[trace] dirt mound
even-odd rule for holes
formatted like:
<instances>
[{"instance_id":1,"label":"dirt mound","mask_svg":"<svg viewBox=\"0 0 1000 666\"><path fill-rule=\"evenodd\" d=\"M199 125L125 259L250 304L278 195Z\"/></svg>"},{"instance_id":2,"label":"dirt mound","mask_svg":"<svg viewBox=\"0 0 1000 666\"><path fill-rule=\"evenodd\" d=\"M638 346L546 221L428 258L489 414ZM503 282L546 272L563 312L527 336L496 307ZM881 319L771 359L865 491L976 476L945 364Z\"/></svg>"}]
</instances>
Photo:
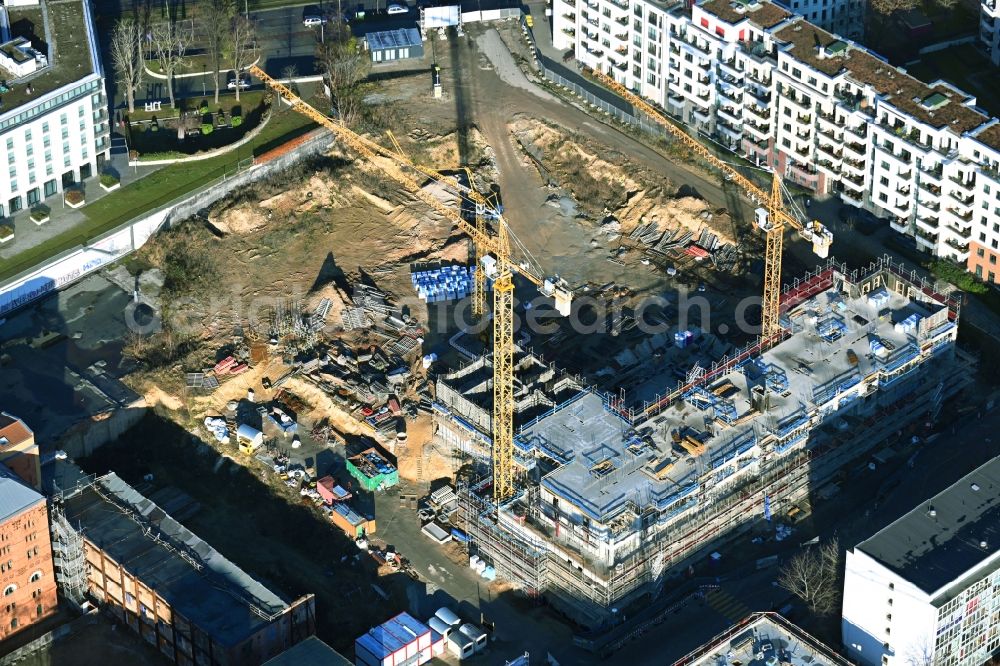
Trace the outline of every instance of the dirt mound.
<instances>
[{"instance_id":1,"label":"dirt mound","mask_svg":"<svg viewBox=\"0 0 1000 666\"><path fill-rule=\"evenodd\" d=\"M596 220L611 215L621 224L617 231L626 235L641 224L655 223L662 231L683 228L696 234L707 227L724 243L733 243L732 224L728 214L713 212L705 201L694 197L675 198L668 192L672 189L661 175L635 166L628 158L533 117L519 115L507 127L524 150L547 171L549 178L571 192L581 212Z\"/></svg>"}]
</instances>

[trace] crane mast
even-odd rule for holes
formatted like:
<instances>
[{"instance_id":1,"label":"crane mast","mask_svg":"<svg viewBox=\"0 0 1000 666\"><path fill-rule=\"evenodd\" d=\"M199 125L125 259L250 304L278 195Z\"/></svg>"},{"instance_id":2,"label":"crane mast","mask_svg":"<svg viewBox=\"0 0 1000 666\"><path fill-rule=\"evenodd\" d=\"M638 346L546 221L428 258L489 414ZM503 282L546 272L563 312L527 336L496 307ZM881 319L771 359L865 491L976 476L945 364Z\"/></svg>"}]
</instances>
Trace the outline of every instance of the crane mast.
<instances>
[{"instance_id":1,"label":"crane mast","mask_svg":"<svg viewBox=\"0 0 1000 666\"><path fill-rule=\"evenodd\" d=\"M592 74L599 82L616 93L665 129L673 138L682 142L705 162L720 171L731 181L741 188L749 198L764 205L755 211L755 223L764 231L766 240L763 299L762 304L762 336L769 340L780 333L781 260L783 247L783 234L786 225L797 230L801 236L811 241L813 250L819 257L827 258L832 241L832 235L826 227L817 221L803 223L788 213L783 204L781 193L781 178L777 172L773 172L770 195L763 191L752 181L731 165L718 157L704 145L665 117L662 113L641 97L624 86L598 70L593 70Z\"/></svg>"},{"instance_id":2,"label":"crane mast","mask_svg":"<svg viewBox=\"0 0 1000 666\"><path fill-rule=\"evenodd\" d=\"M513 323L514 284L512 275L516 272L540 288L541 293L554 298L556 310L565 316L570 312L571 294L568 289L535 273L527 266L515 264L512 259L509 233L505 222L499 214L495 232L490 235L480 212L488 202L471 187L465 187L452 178L413 162L400 150L395 138L391 137L396 150L390 150L354 132L342 124L328 117L300 98L295 93L254 65L247 70L289 103L291 107L332 132L334 136L363 157L379 166L385 174L407 189L426 204L450 220L473 240L478 261L473 304L481 313L485 298L485 279L493 279L493 388L492 451L493 499L498 504L512 498L515 492L513 450L514 388L513 360L514 352ZM413 173L418 173L441 184L458 195L460 204L458 212L424 189ZM476 208L476 222L472 225L461 214L461 200L470 201Z\"/></svg>"}]
</instances>

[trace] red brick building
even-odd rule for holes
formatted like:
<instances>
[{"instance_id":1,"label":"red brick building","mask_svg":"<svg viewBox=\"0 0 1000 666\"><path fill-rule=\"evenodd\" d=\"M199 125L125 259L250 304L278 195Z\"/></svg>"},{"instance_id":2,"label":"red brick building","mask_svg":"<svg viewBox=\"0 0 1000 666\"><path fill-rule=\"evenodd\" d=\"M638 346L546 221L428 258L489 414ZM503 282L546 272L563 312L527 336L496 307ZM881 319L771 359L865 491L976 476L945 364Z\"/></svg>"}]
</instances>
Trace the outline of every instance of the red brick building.
<instances>
[{"instance_id":1,"label":"red brick building","mask_svg":"<svg viewBox=\"0 0 1000 666\"><path fill-rule=\"evenodd\" d=\"M57 588L54 574L46 499L7 468L0 464L0 641L55 613L57 605Z\"/></svg>"},{"instance_id":2,"label":"red brick building","mask_svg":"<svg viewBox=\"0 0 1000 666\"><path fill-rule=\"evenodd\" d=\"M37 490L41 491L41 479L39 447L35 441L34 434L21 419L4 412L0 412L0 463L6 466L32 487Z\"/></svg>"}]
</instances>

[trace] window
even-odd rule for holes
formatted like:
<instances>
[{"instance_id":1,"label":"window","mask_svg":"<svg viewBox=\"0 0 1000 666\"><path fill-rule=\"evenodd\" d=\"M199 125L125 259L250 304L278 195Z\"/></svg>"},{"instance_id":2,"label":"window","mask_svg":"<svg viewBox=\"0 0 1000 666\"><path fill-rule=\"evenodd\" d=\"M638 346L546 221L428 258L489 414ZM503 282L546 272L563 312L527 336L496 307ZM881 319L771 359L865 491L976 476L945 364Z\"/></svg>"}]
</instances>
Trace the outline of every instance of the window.
<instances>
[{"instance_id":1,"label":"window","mask_svg":"<svg viewBox=\"0 0 1000 666\"><path fill-rule=\"evenodd\" d=\"M894 583L892 582L891 581L888 585L889 590L894 590Z\"/></svg>"},{"instance_id":2,"label":"window","mask_svg":"<svg viewBox=\"0 0 1000 666\"><path fill-rule=\"evenodd\" d=\"M11 629L16 629L18 626L18 619L14 617L11 621Z\"/></svg>"},{"instance_id":3,"label":"window","mask_svg":"<svg viewBox=\"0 0 1000 666\"><path fill-rule=\"evenodd\" d=\"M33 188L27 192L27 201L29 206L34 206L40 202L40 193L38 187Z\"/></svg>"},{"instance_id":4,"label":"window","mask_svg":"<svg viewBox=\"0 0 1000 666\"><path fill-rule=\"evenodd\" d=\"M893 600L892 598L888 598L887 603L890 607L891 606L893 605Z\"/></svg>"},{"instance_id":5,"label":"window","mask_svg":"<svg viewBox=\"0 0 1000 666\"><path fill-rule=\"evenodd\" d=\"M55 180L46 181L43 187L44 196L47 198L53 195L57 192L57 184Z\"/></svg>"},{"instance_id":6,"label":"window","mask_svg":"<svg viewBox=\"0 0 1000 666\"><path fill-rule=\"evenodd\" d=\"M38 604L36 607L36 615L37 617L41 617L43 613L43 608L42 604Z\"/></svg>"},{"instance_id":7,"label":"window","mask_svg":"<svg viewBox=\"0 0 1000 666\"><path fill-rule=\"evenodd\" d=\"M14 584L10 584L5 588L4 592L4 596L9 596L15 592L17 588L18 587Z\"/></svg>"},{"instance_id":8,"label":"window","mask_svg":"<svg viewBox=\"0 0 1000 666\"><path fill-rule=\"evenodd\" d=\"M996 255L991 254L991 255L989 258L989 263L994 265L997 263L996 259Z\"/></svg>"},{"instance_id":9,"label":"window","mask_svg":"<svg viewBox=\"0 0 1000 666\"><path fill-rule=\"evenodd\" d=\"M68 118L66 113L62 113L60 119L61 126L62 125L66 125L68 121Z\"/></svg>"},{"instance_id":10,"label":"window","mask_svg":"<svg viewBox=\"0 0 1000 666\"><path fill-rule=\"evenodd\" d=\"M30 579L29 577L29 582L32 583L36 582L41 579L43 573L39 570L31 574Z\"/></svg>"},{"instance_id":11,"label":"window","mask_svg":"<svg viewBox=\"0 0 1000 666\"><path fill-rule=\"evenodd\" d=\"M985 250L982 248L977 248L977 256L980 257L984 257L985 255Z\"/></svg>"},{"instance_id":12,"label":"window","mask_svg":"<svg viewBox=\"0 0 1000 666\"><path fill-rule=\"evenodd\" d=\"M12 198L8 201L9 212L12 214L22 209L22 200L20 196L16 196ZM8 568L12 568L10 565Z\"/></svg>"}]
</instances>

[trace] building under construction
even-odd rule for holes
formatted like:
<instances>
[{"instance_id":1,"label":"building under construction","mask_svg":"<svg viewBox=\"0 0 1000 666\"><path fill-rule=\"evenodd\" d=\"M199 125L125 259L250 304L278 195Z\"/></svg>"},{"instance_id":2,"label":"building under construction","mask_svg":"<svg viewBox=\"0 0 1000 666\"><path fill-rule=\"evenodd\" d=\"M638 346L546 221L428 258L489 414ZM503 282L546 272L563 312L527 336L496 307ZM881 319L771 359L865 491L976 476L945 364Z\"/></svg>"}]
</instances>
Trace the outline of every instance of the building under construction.
<instances>
[{"instance_id":1,"label":"building under construction","mask_svg":"<svg viewBox=\"0 0 1000 666\"><path fill-rule=\"evenodd\" d=\"M74 485L57 488L52 500L54 561L61 591L76 604L88 598L159 650L169 661L179 664L260 664L315 633L315 601L311 593L289 603L262 585L168 515L163 510L112 473L97 478L78 474Z\"/></svg>"},{"instance_id":2,"label":"building under construction","mask_svg":"<svg viewBox=\"0 0 1000 666\"><path fill-rule=\"evenodd\" d=\"M515 441L522 482L515 497L497 508L490 500L490 479L462 486L460 503L474 550L495 566L499 574L529 594L540 594L584 626L597 627L609 622L615 611L660 590L667 579L742 530L783 512L834 478L845 465L863 456L916 420L932 415L969 380L954 352L960 301L884 259L859 272L831 263L785 289L782 301L783 333L779 339L757 343L690 370L679 386L654 399L627 405L628 393L612 398L552 377L536 391L546 409L517 425ZM487 422L468 410L472 403L460 394L468 384L469 372L443 376L438 385L438 431L454 439L464 432L468 441L488 443Z\"/></svg>"}]
</instances>

